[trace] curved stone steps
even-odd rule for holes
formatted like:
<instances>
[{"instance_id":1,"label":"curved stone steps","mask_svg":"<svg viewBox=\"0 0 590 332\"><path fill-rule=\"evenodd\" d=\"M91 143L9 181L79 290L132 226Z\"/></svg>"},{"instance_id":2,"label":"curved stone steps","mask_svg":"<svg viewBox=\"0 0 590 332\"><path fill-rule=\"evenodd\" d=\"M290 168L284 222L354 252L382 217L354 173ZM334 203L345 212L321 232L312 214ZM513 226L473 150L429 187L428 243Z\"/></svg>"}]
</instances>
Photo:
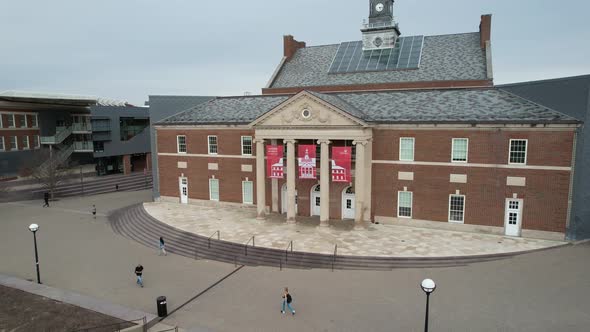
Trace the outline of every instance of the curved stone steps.
<instances>
[{"instance_id":1,"label":"curved stone steps","mask_svg":"<svg viewBox=\"0 0 590 332\"><path fill-rule=\"evenodd\" d=\"M115 212L111 216L111 226L116 233L145 245L158 251L158 237L163 236L167 245L167 251L195 259L204 259L220 261L235 264L253 266L266 266L311 269L309 268L371 270L389 270L399 268L441 267L463 266L471 263L509 258L515 255L514 253L476 256L435 258L348 256L336 256L316 253L296 252L289 252L285 258L285 250L248 246L246 255L245 245L212 238L209 245L208 237L202 236L177 229L159 221L148 214L141 203Z\"/></svg>"}]
</instances>

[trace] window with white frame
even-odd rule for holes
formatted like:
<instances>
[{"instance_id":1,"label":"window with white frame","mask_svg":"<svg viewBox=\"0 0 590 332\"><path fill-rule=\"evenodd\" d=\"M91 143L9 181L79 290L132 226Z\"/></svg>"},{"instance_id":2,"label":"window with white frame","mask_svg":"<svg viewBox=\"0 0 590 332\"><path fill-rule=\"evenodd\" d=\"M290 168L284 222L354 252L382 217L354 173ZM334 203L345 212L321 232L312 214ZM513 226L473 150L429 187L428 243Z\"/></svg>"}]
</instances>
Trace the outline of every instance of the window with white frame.
<instances>
[{"instance_id":1,"label":"window with white frame","mask_svg":"<svg viewBox=\"0 0 590 332\"><path fill-rule=\"evenodd\" d=\"M466 138L453 138L452 141L452 162L467 162L468 158L468 139Z\"/></svg>"},{"instance_id":2,"label":"window with white frame","mask_svg":"<svg viewBox=\"0 0 590 332\"><path fill-rule=\"evenodd\" d=\"M177 138L177 152L186 154L187 152L186 136L182 135L178 135Z\"/></svg>"},{"instance_id":3,"label":"window with white frame","mask_svg":"<svg viewBox=\"0 0 590 332\"><path fill-rule=\"evenodd\" d=\"M401 161L414 161L414 146L415 140L414 138L402 137L401 139L400 137L399 159Z\"/></svg>"},{"instance_id":4,"label":"window with white frame","mask_svg":"<svg viewBox=\"0 0 590 332\"><path fill-rule=\"evenodd\" d=\"M403 191L399 191L398 194L398 217L405 218L410 218L412 217L412 213L413 193L411 192Z\"/></svg>"},{"instance_id":5,"label":"window with white frame","mask_svg":"<svg viewBox=\"0 0 590 332\"><path fill-rule=\"evenodd\" d=\"M242 181L243 200L243 204L253 204L253 182L251 181Z\"/></svg>"},{"instance_id":6,"label":"window with white frame","mask_svg":"<svg viewBox=\"0 0 590 332\"><path fill-rule=\"evenodd\" d=\"M33 114L32 116L31 114L31 123L32 121L31 125L33 128L37 128L38 126L38 116L37 114Z\"/></svg>"},{"instance_id":7,"label":"window with white frame","mask_svg":"<svg viewBox=\"0 0 590 332\"><path fill-rule=\"evenodd\" d=\"M217 154L218 152L218 145L217 136L208 136L208 153L211 154Z\"/></svg>"},{"instance_id":8,"label":"window with white frame","mask_svg":"<svg viewBox=\"0 0 590 332\"><path fill-rule=\"evenodd\" d=\"M22 128L27 127L26 115L22 114L18 114L20 115L17 115L19 120L19 127Z\"/></svg>"},{"instance_id":9,"label":"window with white frame","mask_svg":"<svg viewBox=\"0 0 590 332\"><path fill-rule=\"evenodd\" d=\"M29 141L29 136L23 136L23 149L28 150L30 148Z\"/></svg>"},{"instance_id":10,"label":"window with white frame","mask_svg":"<svg viewBox=\"0 0 590 332\"><path fill-rule=\"evenodd\" d=\"M250 136L242 136L241 139L241 147L242 155L247 155L251 156L252 154L252 137Z\"/></svg>"},{"instance_id":11,"label":"window with white frame","mask_svg":"<svg viewBox=\"0 0 590 332\"><path fill-rule=\"evenodd\" d=\"M7 115L8 123L8 127L10 128L14 128L15 126L15 115L13 114L9 114Z\"/></svg>"},{"instance_id":12,"label":"window with white frame","mask_svg":"<svg viewBox=\"0 0 590 332\"><path fill-rule=\"evenodd\" d=\"M213 201L219 201L219 180L217 179L209 179L209 184L210 200Z\"/></svg>"},{"instance_id":13,"label":"window with white frame","mask_svg":"<svg viewBox=\"0 0 590 332\"><path fill-rule=\"evenodd\" d=\"M0 136L0 151L5 151L4 137L2 136Z\"/></svg>"},{"instance_id":14,"label":"window with white frame","mask_svg":"<svg viewBox=\"0 0 590 332\"><path fill-rule=\"evenodd\" d=\"M525 165L527 158L527 146L528 140L524 139L511 139L510 141L509 160L509 164L518 164Z\"/></svg>"},{"instance_id":15,"label":"window with white frame","mask_svg":"<svg viewBox=\"0 0 590 332\"><path fill-rule=\"evenodd\" d=\"M40 148L40 140L39 135L34 135L33 138L34 144L34 148Z\"/></svg>"},{"instance_id":16,"label":"window with white frame","mask_svg":"<svg viewBox=\"0 0 590 332\"><path fill-rule=\"evenodd\" d=\"M449 222L463 223L464 221L465 199L465 195L450 195L449 202Z\"/></svg>"},{"instance_id":17,"label":"window with white frame","mask_svg":"<svg viewBox=\"0 0 590 332\"><path fill-rule=\"evenodd\" d=\"M18 150L17 136L10 136L9 141L10 139L10 150Z\"/></svg>"}]
</instances>

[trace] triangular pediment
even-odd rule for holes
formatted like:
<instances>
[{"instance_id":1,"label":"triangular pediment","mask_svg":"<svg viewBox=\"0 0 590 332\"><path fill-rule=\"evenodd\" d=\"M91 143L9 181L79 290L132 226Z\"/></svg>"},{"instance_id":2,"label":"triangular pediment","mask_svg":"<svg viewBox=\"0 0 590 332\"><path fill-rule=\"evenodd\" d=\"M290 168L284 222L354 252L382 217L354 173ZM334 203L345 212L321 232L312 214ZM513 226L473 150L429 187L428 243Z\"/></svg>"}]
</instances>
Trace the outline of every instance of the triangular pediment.
<instances>
[{"instance_id":1,"label":"triangular pediment","mask_svg":"<svg viewBox=\"0 0 590 332\"><path fill-rule=\"evenodd\" d=\"M329 102L306 91L302 91L287 100L268 112L262 115L255 120L250 125L254 127L366 127L367 125L363 120L356 117Z\"/></svg>"}]
</instances>

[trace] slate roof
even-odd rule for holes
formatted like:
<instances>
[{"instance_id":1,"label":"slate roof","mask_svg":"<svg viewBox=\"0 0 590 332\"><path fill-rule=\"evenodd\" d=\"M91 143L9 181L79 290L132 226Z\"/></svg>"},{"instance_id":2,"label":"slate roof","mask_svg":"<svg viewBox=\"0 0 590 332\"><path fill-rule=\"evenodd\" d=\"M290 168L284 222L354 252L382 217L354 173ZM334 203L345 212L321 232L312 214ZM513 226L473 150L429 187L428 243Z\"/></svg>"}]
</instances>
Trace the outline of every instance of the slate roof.
<instances>
[{"instance_id":1,"label":"slate roof","mask_svg":"<svg viewBox=\"0 0 590 332\"><path fill-rule=\"evenodd\" d=\"M336 94L336 96L356 108L362 109L365 115L364 121L378 123L579 123L576 119L567 115L548 108L499 89L490 88L484 89L439 90L354 93Z\"/></svg>"},{"instance_id":2,"label":"slate roof","mask_svg":"<svg viewBox=\"0 0 590 332\"><path fill-rule=\"evenodd\" d=\"M163 120L157 124L162 125L197 124L232 124L249 123L255 120L259 116L271 110L292 96L286 95L278 96L274 95L272 96L254 96L232 97L219 97Z\"/></svg>"},{"instance_id":3,"label":"slate roof","mask_svg":"<svg viewBox=\"0 0 590 332\"><path fill-rule=\"evenodd\" d=\"M189 96L167 95L149 95L149 112L152 123L159 121L165 118L186 110L210 100L215 97L201 96Z\"/></svg>"},{"instance_id":4,"label":"slate roof","mask_svg":"<svg viewBox=\"0 0 590 332\"><path fill-rule=\"evenodd\" d=\"M434 36L425 36L420 69L339 74L327 74L340 44L308 47L298 50L293 57L283 65L270 88L322 86L406 82L431 81L464 80L487 80L486 60L484 51L480 48L480 36L479 32L470 33Z\"/></svg>"},{"instance_id":5,"label":"slate roof","mask_svg":"<svg viewBox=\"0 0 590 332\"><path fill-rule=\"evenodd\" d=\"M309 92L315 96L360 119L370 123L518 123L580 123L574 118L499 89L489 88L487 89L432 90L376 92L355 92L332 94ZM161 121L159 125L198 124L248 124L288 99L290 95L267 95L265 96L232 97L218 98Z\"/></svg>"}]
</instances>

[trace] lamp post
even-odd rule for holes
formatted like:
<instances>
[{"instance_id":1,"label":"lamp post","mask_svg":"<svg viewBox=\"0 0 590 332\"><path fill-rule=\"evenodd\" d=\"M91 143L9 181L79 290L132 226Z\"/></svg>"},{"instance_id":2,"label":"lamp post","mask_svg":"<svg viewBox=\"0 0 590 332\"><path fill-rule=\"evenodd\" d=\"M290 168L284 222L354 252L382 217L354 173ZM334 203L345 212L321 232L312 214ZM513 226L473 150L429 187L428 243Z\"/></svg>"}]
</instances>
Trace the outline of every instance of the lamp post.
<instances>
[{"instance_id":1,"label":"lamp post","mask_svg":"<svg viewBox=\"0 0 590 332\"><path fill-rule=\"evenodd\" d=\"M429 297L431 293L433 293L436 288L436 285L434 281L430 279L426 279L422 281L421 286L422 290L425 292L427 297L426 302L425 323L425 327L423 331L428 332L429 310Z\"/></svg>"},{"instance_id":2,"label":"lamp post","mask_svg":"<svg viewBox=\"0 0 590 332\"><path fill-rule=\"evenodd\" d=\"M36 266L37 280L38 284L41 284L40 278L39 263L37 246L36 235L37 230L38 232L39 226L36 224L32 224L29 226L29 230L33 233L34 237L34 242L35 256Z\"/></svg>"}]
</instances>

